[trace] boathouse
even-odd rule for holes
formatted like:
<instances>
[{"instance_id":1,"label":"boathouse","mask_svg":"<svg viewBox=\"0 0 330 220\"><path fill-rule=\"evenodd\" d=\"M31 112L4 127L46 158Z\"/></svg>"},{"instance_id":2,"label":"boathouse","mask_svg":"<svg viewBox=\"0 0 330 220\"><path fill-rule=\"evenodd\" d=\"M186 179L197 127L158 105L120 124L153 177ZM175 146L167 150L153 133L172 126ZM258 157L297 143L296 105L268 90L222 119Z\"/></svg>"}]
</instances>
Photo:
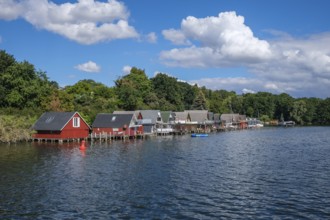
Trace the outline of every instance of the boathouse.
<instances>
[{"instance_id":1,"label":"boathouse","mask_svg":"<svg viewBox=\"0 0 330 220\"><path fill-rule=\"evenodd\" d=\"M213 128L214 122L213 117L213 113L209 112L208 111L208 110L185 110L185 112L188 112L190 116L191 120L190 130L193 132L210 132Z\"/></svg>"},{"instance_id":2,"label":"boathouse","mask_svg":"<svg viewBox=\"0 0 330 220\"><path fill-rule=\"evenodd\" d=\"M96 137L98 135L102 135L105 137L113 138L120 137L131 137L144 134L143 133L143 126L141 125L137 125L137 120L135 114L115 114L105 113L101 113L96 115L96 117L92 125L92 137Z\"/></svg>"},{"instance_id":3,"label":"boathouse","mask_svg":"<svg viewBox=\"0 0 330 220\"><path fill-rule=\"evenodd\" d=\"M157 128L160 128L163 123L163 121L161 115L160 110L139 110L143 118L143 119L138 121L139 125L143 125L145 135L146 134L154 134L157 132Z\"/></svg>"},{"instance_id":4,"label":"boathouse","mask_svg":"<svg viewBox=\"0 0 330 220\"><path fill-rule=\"evenodd\" d=\"M190 129L191 121L190 114L187 112L174 112L175 120L175 131L180 134L183 134L191 130L187 130Z\"/></svg>"},{"instance_id":5,"label":"boathouse","mask_svg":"<svg viewBox=\"0 0 330 220\"><path fill-rule=\"evenodd\" d=\"M159 135L163 135L172 134L174 132L175 118L174 112L168 111L161 111L161 117L163 121L163 122L157 130L157 134Z\"/></svg>"},{"instance_id":6,"label":"boathouse","mask_svg":"<svg viewBox=\"0 0 330 220\"><path fill-rule=\"evenodd\" d=\"M84 139L88 137L90 130L89 126L81 116L78 112L45 112L36 122L31 128L37 132L31 136L35 139L49 141L66 141L78 139Z\"/></svg>"},{"instance_id":7,"label":"boathouse","mask_svg":"<svg viewBox=\"0 0 330 220\"><path fill-rule=\"evenodd\" d=\"M248 127L248 123L245 115L235 114L236 113L231 113L229 114L223 114L221 115L221 119L222 125L224 128L235 129L239 128L240 129L244 129Z\"/></svg>"}]
</instances>

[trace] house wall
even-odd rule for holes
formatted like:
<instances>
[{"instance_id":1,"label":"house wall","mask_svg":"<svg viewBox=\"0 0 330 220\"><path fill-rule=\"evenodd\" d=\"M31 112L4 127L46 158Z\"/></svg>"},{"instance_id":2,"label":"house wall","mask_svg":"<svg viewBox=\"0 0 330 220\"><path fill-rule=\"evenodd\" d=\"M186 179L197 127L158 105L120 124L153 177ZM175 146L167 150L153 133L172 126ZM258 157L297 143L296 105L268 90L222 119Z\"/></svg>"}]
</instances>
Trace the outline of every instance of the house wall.
<instances>
[{"instance_id":1,"label":"house wall","mask_svg":"<svg viewBox=\"0 0 330 220\"><path fill-rule=\"evenodd\" d=\"M138 126L140 127L132 127L128 128L125 130L122 128L93 128L92 131L93 134L97 134L97 135L101 134L105 134L105 133L110 135L110 134L114 136L126 135L133 136L139 134L143 134L143 126Z\"/></svg>"}]
</instances>

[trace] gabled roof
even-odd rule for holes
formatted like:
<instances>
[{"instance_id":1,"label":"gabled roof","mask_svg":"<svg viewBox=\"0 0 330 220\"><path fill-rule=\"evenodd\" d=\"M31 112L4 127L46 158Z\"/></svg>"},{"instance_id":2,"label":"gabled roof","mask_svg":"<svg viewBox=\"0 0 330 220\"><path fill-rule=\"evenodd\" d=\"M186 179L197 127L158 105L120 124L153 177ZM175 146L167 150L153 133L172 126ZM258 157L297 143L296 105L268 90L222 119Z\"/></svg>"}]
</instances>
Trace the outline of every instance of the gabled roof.
<instances>
[{"instance_id":1,"label":"gabled roof","mask_svg":"<svg viewBox=\"0 0 330 220\"><path fill-rule=\"evenodd\" d=\"M174 112L175 116L175 121L191 121L190 116L188 112Z\"/></svg>"},{"instance_id":2,"label":"gabled roof","mask_svg":"<svg viewBox=\"0 0 330 220\"><path fill-rule=\"evenodd\" d=\"M82 120L88 125L80 115L78 112L45 112L36 122L32 127L32 129L42 131L40 130L51 131L61 131L72 118L77 113Z\"/></svg>"},{"instance_id":3,"label":"gabled roof","mask_svg":"<svg viewBox=\"0 0 330 220\"><path fill-rule=\"evenodd\" d=\"M99 115L98 113L92 125L93 128L121 128L125 126L129 127L132 120L133 120L134 114L116 114L104 113L100 113Z\"/></svg>"},{"instance_id":4,"label":"gabled roof","mask_svg":"<svg viewBox=\"0 0 330 220\"><path fill-rule=\"evenodd\" d=\"M151 123L154 124L156 124L158 122L162 123L163 122L161 118L160 111L161 110L140 110L141 113L144 120L149 119L151 119ZM157 118L159 118L160 116L160 121L157 120Z\"/></svg>"},{"instance_id":5,"label":"gabled roof","mask_svg":"<svg viewBox=\"0 0 330 220\"><path fill-rule=\"evenodd\" d=\"M142 115L140 111L114 111L113 114L133 114L137 117L135 118L141 118L139 116L143 117L142 116Z\"/></svg>"},{"instance_id":6,"label":"gabled roof","mask_svg":"<svg viewBox=\"0 0 330 220\"><path fill-rule=\"evenodd\" d=\"M187 111L190 115L191 121L194 122L202 123L208 120L208 110L185 110L186 113Z\"/></svg>"},{"instance_id":7,"label":"gabled roof","mask_svg":"<svg viewBox=\"0 0 330 220\"><path fill-rule=\"evenodd\" d=\"M239 120L239 114L222 114L221 117L221 121L225 121L227 123L234 122L238 122Z\"/></svg>"}]
</instances>

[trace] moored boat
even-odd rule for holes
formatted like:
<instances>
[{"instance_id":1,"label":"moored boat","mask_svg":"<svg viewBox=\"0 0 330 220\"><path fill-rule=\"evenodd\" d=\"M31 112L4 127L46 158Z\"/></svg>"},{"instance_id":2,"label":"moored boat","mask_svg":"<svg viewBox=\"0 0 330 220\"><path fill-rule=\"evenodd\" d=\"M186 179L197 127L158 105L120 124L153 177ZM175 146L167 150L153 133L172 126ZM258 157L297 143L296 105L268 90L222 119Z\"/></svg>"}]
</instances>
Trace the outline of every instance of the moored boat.
<instances>
[{"instance_id":1,"label":"moored boat","mask_svg":"<svg viewBox=\"0 0 330 220\"><path fill-rule=\"evenodd\" d=\"M203 133L199 134L194 133L190 135L192 136L190 137L208 137L208 134Z\"/></svg>"}]
</instances>

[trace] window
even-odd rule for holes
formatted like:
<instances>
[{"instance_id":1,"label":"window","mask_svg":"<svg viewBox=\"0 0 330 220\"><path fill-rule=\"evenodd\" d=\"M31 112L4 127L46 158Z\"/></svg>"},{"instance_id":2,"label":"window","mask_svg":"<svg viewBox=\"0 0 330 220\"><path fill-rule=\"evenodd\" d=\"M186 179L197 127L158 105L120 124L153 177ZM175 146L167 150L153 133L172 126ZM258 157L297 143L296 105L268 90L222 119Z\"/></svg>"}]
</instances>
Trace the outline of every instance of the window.
<instances>
[{"instance_id":1,"label":"window","mask_svg":"<svg viewBox=\"0 0 330 220\"><path fill-rule=\"evenodd\" d=\"M73 127L80 127L80 118L78 117L74 117L73 120Z\"/></svg>"}]
</instances>

